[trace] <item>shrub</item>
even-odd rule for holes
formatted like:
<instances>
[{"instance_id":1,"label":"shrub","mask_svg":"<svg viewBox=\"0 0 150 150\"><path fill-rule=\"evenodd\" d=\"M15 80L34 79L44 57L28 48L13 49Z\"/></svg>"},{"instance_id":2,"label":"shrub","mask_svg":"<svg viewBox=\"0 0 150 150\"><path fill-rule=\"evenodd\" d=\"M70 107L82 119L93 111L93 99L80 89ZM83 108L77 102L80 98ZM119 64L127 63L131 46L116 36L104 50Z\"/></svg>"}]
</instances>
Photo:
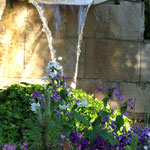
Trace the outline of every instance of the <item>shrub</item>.
<instances>
[{"instance_id":1,"label":"shrub","mask_svg":"<svg viewBox=\"0 0 150 150\"><path fill-rule=\"evenodd\" d=\"M27 128L26 127L24 124L24 120L34 115L34 114L31 110L30 97L31 99L32 94L34 91L38 91L42 93L44 90L44 88L43 87L39 85L35 85L27 84L25 86L16 84L8 87L7 89L3 90L0 91L0 146L9 142L10 142L13 144L19 145L20 144L23 142L23 131L22 133L23 128Z\"/></svg>"}]
</instances>

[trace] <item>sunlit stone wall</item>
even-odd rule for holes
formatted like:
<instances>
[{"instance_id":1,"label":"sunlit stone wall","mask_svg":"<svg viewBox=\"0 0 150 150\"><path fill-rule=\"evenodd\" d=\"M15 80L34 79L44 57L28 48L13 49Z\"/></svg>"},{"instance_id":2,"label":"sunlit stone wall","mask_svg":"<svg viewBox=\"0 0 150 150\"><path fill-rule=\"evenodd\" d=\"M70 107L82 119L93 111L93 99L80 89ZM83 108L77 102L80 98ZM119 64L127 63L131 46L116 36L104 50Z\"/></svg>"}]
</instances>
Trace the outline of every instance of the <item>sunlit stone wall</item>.
<instances>
[{"instance_id":1,"label":"sunlit stone wall","mask_svg":"<svg viewBox=\"0 0 150 150\"><path fill-rule=\"evenodd\" d=\"M4 9L5 9L6 4L6 0L0 0L0 21L3 14Z\"/></svg>"},{"instance_id":2,"label":"sunlit stone wall","mask_svg":"<svg viewBox=\"0 0 150 150\"><path fill-rule=\"evenodd\" d=\"M143 3L121 1L120 5L114 5L113 0L104 4L92 6L89 11L84 30L84 36L82 44L82 50L80 58L78 81L77 87L83 89L89 93L94 93L97 87L102 86L107 87L112 86L117 84L121 91L121 95L127 97L136 97L136 112L144 112L144 100L150 97L150 83L149 85L150 77L150 66L149 59L150 55L149 51L150 47L150 42L143 42L144 24L144 7ZM5 10L1 21L0 22L0 85L2 86L23 81L35 83L39 83L41 82L40 78L45 74L45 67L50 59L50 53L46 37L42 30L42 24L37 11L32 4L27 4L22 2L18 2L11 8L7 6ZM47 6L45 10L49 25L50 28L54 37L53 44L56 51L56 57L62 56L63 60L59 62L64 66L65 74L69 76L68 83L70 83L74 74L76 57L76 46L77 42L78 20L77 18L78 10L77 6L71 9L67 6L60 6L61 22L61 27L56 33L56 18L54 17L55 11L54 6Z\"/></svg>"}]
</instances>

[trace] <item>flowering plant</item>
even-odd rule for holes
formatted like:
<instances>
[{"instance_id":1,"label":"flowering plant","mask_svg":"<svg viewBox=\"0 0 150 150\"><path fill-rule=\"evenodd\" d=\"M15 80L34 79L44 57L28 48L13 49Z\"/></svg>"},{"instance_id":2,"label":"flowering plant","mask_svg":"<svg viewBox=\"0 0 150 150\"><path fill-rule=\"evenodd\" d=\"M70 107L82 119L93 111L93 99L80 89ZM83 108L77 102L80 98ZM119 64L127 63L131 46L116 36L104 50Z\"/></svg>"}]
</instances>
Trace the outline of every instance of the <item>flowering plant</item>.
<instances>
[{"instance_id":1,"label":"flowering plant","mask_svg":"<svg viewBox=\"0 0 150 150\"><path fill-rule=\"evenodd\" d=\"M81 90L73 90L67 87L63 73L62 67L60 66L58 62L54 61L50 61L46 68L47 76L42 79L48 83L45 88L45 93L39 93L36 90L31 99L32 104L31 104L33 112L37 113L39 122L44 130L47 128L52 121L59 125L59 134L62 133L66 137L70 136L71 132L74 130L77 134L83 130L85 130L84 136L88 137L91 143L93 142L97 135L101 136L112 145L118 144L117 138L113 137L110 133L114 129L111 127L116 126L114 133L117 133L121 127L125 126L129 126L129 119L126 119L126 124L124 124L124 120L121 112L114 110L114 111L107 105L107 101L111 98L112 93L115 88L109 89L108 95L104 100L100 102L100 101L87 94ZM120 120L123 122L121 124L117 124ZM43 137L44 141L45 139L46 133ZM115 116L112 111L116 113ZM92 137L91 133L94 133ZM57 136L56 140L59 137ZM107 131L105 130L107 127ZM28 132L31 133L31 131ZM45 147L46 150L46 146Z\"/></svg>"},{"instance_id":2,"label":"flowering plant","mask_svg":"<svg viewBox=\"0 0 150 150\"><path fill-rule=\"evenodd\" d=\"M127 116L127 107L133 108L134 103L132 98L126 100L120 96L119 91L117 86L108 89L107 96L101 101L93 98L93 96L86 93L81 90L73 89L68 88L66 84L65 79L62 68L57 61L51 61L46 68L47 76L42 78L48 83L45 86L44 91L34 91L30 99L31 107L31 111L35 114L29 118L25 120L23 131L23 136L25 137L30 149L37 150L61 149L61 146L65 146L68 142L70 149L74 149L81 150L85 149L92 150L100 149L113 150L120 149L118 150L131 149L148 149L150 144L150 132L149 128L142 129L142 130L137 127L130 128L130 124L131 120ZM122 103L120 110L112 109L108 104L108 100L113 96L119 98ZM8 144L4 145L7 149L8 146L16 149L15 145ZM22 148L26 149L28 146L23 144ZM104 88L101 87L97 90L101 90Z\"/></svg>"}]
</instances>

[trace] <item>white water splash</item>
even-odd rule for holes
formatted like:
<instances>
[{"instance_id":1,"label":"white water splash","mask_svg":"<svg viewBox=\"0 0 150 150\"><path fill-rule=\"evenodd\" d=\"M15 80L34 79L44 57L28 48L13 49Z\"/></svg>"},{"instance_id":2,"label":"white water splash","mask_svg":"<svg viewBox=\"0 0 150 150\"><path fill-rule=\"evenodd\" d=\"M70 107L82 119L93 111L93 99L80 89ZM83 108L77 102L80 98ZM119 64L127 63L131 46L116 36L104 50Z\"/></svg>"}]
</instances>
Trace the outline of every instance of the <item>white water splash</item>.
<instances>
[{"instance_id":1,"label":"white water splash","mask_svg":"<svg viewBox=\"0 0 150 150\"><path fill-rule=\"evenodd\" d=\"M91 5L90 3L88 6L79 6L78 21L79 19L78 28L78 35L77 50L77 54L76 58L75 71L72 83L71 82L71 87L75 89L76 87L77 78L78 74L78 69L79 61L81 50L81 44L83 37L83 31L85 24L86 19L88 12L89 9Z\"/></svg>"},{"instance_id":2,"label":"white water splash","mask_svg":"<svg viewBox=\"0 0 150 150\"><path fill-rule=\"evenodd\" d=\"M52 43L53 39L51 31L48 26L48 22L45 16L44 15L44 11L43 4L38 3L34 1L32 3L37 9L39 13L40 17L41 20L43 24L43 28L42 31L45 32L46 36L48 40L48 44L50 51L52 61L53 60L55 60L55 51Z\"/></svg>"}]
</instances>

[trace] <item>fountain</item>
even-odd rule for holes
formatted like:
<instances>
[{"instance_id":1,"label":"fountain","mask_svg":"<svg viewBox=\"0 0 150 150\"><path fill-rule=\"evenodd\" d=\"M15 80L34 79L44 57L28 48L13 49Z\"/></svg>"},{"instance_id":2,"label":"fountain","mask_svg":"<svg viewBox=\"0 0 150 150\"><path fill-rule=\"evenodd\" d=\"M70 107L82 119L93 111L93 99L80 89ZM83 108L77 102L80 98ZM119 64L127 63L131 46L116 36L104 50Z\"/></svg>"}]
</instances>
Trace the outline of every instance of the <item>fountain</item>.
<instances>
[{"instance_id":1,"label":"fountain","mask_svg":"<svg viewBox=\"0 0 150 150\"><path fill-rule=\"evenodd\" d=\"M95 4L99 4L107 1L109 0L30 0L28 1L32 3L33 1L47 4L56 4L71 5L84 5Z\"/></svg>"},{"instance_id":2,"label":"fountain","mask_svg":"<svg viewBox=\"0 0 150 150\"><path fill-rule=\"evenodd\" d=\"M55 60L55 51L53 47L52 42L53 39L51 31L48 26L47 20L44 15L44 10L42 6L42 3L47 4L56 5L60 4L67 5L81 5L79 6L78 25L78 34L77 51L76 59L75 70L73 80L71 84L71 87L75 89L76 87L77 78L78 74L78 69L79 61L81 50L81 46L83 35L83 31L85 23L85 22L88 12L89 9L92 4L97 4L102 3L108 0L29 0L29 2L33 4L37 9L39 13L41 20L43 24L43 28L42 31L45 32L46 36L48 40L48 44L50 51L52 61L53 60Z\"/></svg>"},{"instance_id":3,"label":"fountain","mask_svg":"<svg viewBox=\"0 0 150 150\"><path fill-rule=\"evenodd\" d=\"M33 4L37 9L39 13L41 20L43 24L43 28L42 31L45 32L46 36L48 40L48 44L50 51L51 56L51 60L55 60L55 51L53 47L52 42L53 39L51 31L48 26L47 20L44 15L44 10L42 6L43 2L45 4L57 5L59 4L68 5L81 5L79 6L78 23L78 34L77 51L75 67L74 75L73 80L71 84L71 87L75 89L76 87L77 78L78 74L78 69L79 61L81 50L81 46L83 35L83 31L86 19L88 12L89 9L92 4L97 4L102 3L109 0L29 0L29 2ZM57 8L58 8L58 6L56 6Z\"/></svg>"}]
</instances>

